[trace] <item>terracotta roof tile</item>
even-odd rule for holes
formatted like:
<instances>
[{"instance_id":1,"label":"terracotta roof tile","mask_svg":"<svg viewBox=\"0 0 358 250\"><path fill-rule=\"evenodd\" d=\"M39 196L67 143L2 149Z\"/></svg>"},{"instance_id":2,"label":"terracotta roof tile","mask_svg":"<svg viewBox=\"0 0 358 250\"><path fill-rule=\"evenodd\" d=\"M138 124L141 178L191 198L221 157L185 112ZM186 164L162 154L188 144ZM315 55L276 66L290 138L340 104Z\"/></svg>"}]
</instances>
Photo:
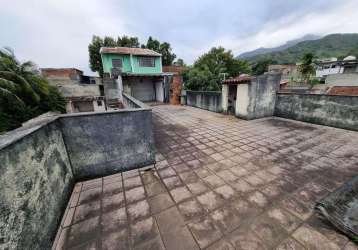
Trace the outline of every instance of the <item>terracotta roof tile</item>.
<instances>
[{"instance_id":1,"label":"terracotta roof tile","mask_svg":"<svg viewBox=\"0 0 358 250\"><path fill-rule=\"evenodd\" d=\"M251 81L252 77L250 75L246 74L242 74L234 78L230 78L225 80L222 82L223 84L238 83Z\"/></svg>"},{"instance_id":2,"label":"terracotta roof tile","mask_svg":"<svg viewBox=\"0 0 358 250\"><path fill-rule=\"evenodd\" d=\"M161 56L161 54L152 50L148 49L139 48L121 47L103 47L100 49L100 53L107 53L126 54L141 55L156 56Z\"/></svg>"}]
</instances>

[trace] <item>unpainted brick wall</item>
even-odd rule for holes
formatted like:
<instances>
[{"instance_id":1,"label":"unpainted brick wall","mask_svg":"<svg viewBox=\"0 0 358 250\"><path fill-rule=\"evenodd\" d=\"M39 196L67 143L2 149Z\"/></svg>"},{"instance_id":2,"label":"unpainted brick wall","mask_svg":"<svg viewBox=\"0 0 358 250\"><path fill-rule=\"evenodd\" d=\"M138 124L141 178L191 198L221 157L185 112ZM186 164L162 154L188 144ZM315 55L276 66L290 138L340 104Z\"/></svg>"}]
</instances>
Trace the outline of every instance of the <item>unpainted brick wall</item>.
<instances>
[{"instance_id":1,"label":"unpainted brick wall","mask_svg":"<svg viewBox=\"0 0 358 250\"><path fill-rule=\"evenodd\" d=\"M349 95L358 96L358 86L334 86L336 87L332 87L329 91L328 94L335 95Z\"/></svg>"}]
</instances>

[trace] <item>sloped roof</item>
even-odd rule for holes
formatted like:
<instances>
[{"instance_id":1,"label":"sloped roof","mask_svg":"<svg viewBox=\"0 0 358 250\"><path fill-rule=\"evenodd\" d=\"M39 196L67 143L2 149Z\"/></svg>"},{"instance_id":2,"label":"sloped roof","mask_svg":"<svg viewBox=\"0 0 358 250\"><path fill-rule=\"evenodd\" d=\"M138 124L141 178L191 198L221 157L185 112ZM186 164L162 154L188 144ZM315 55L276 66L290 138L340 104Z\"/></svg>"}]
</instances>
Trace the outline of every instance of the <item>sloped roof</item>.
<instances>
[{"instance_id":1,"label":"sloped roof","mask_svg":"<svg viewBox=\"0 0 358 250\"><path fill-rule=\"evenodd\" d=\"M235 84L240 83L247 82L251 81L252 77L250 75L246 74L242 74L234 78L230 78L223 81L221 82L224 84Z\"/></svg>"},{"instance_id":2,"label":"sloped roof","mask_svg":"<svg viewBox=\"0 0 358 250\"><path fill-rule=\"evenodd\" d=\"M161 56L161 54L152 50L148 49L139 48L121 47L101 47L100 52L100 53L104 54L108 53L121 54L130 54L137 55L156 56Z\"/></svg>"}]
</instances>

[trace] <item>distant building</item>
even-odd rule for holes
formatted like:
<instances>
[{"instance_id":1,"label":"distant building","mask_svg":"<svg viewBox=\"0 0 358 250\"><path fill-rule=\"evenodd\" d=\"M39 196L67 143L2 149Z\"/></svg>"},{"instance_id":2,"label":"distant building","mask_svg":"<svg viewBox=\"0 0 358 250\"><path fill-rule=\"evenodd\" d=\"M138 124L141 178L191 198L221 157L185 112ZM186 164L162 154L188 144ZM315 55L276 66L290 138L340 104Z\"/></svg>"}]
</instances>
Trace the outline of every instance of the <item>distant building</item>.
<instances>
[{"instance_id":1,"label":"distant building","mask_svg":"<svg viewBox=\"0 0 358 250\"><path fill-rule=\"evenodd\" d=\"M273 64L268 66L268 72L271 73L281 73L281 80L286 81L284 80L289 80L295 78L297 78L298 74L298 66L294 64Z\"/></svg>"},{"instance_id":2,"label":"distant building","mask_svg":"<svg viewBox=\"0 0 358 250\"><path fill-rule=\"evenodd\" d=\"M316 63L316 77L321 78L325 78L329 75L337 74L354 73L358 73L358 62L355 56L348 56L342 60L338 60L337 58L322 59L317 62Z\"/></svg>"},{"instance_id":3,"label":"distant building","mask_svg":"<svg viewBox=\"0 0 358 250\"><path fill-rule=\"evenodd\" d=\"M169 102L169 89L170 85L168 76L174 75L170 73L163 73L162 66L161 54L149 49L122 47L102 47L100 50L104 74L104 78L117 78L119 74L118 83L118 88L125 93L128 94L141 101L148 102L154 101L163 102ZM105 80L105 89L107 85ZM113 92L112 89L107 92Z\"/></svg>"},{"instance_id":4,"label":"distant building","mask_svg":"<svg viewBox=\"0 0 358 250\"><path fill-rule=\"evenodd\" d=\"M104 98L104 93L103 86L99 77L83 75L83 71L73 68L42 68L41 71L42 75L46 77L50 84L57 87L66 100L66 112L69 113L83 112L104 111L106 110Z\"/></svg>"}]
</instances>

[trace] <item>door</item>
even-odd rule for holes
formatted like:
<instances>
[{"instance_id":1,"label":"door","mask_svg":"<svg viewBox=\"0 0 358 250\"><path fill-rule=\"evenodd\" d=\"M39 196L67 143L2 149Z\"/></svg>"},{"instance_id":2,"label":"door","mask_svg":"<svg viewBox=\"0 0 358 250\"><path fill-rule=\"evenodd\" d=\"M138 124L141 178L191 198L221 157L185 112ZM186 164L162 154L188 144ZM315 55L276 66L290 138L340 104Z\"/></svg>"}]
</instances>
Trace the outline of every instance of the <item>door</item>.
<instances>
[{"instance_id":1,"label":"door","mask_svg":"<svg viewBox=\"0 0 358 250\"><path fill-rule=\"evenodd\" d=\"M142 80L132 84L131 88L132 96L136 99L142 101L154 101L155 99L155 90L153 82L150 80Z\"/></svg>"}]
</instances>

